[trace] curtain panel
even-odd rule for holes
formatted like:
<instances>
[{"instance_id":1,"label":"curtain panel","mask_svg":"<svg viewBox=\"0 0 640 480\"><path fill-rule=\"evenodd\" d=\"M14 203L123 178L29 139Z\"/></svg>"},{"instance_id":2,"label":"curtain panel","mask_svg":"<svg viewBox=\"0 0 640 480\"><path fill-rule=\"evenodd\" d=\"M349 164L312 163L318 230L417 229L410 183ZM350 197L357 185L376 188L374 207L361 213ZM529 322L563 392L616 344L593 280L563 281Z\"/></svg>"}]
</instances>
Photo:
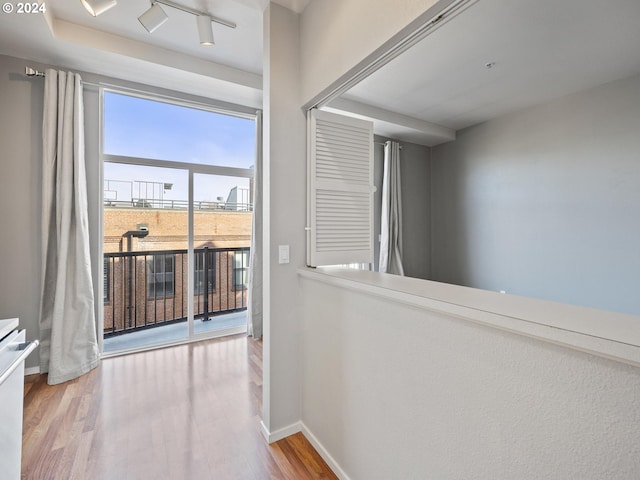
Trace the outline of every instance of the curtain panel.
<instances>
[{"instance_id":1,"label":"curtain panel","mask_svg":"<svg viewBox=\"0 0 640 480\"><path fill-rule=\"evenodd\" d=\"M97 367L99 357L94 308L94 297L90 262L87 194L85 169L83 97L81 78L76 74L47 69L45 80L43 127L42 244L43 274L40 317L41 359L41 372L48 372L48 384L57 384L73 379Z\"/></svg>"},{"instance_id":2,"label":"curtain panel","mask_svg":"<svg viewBox=\"0 0 640 480\"><path fill-rule=\"evenodd\" d=\"M404 276L402 253L402 211L400 165L400 144L395 141L386 141L384 149L384 160L382 194L380 251L379 262L379 272L384 273L391 273Z\"/></svg>"},{"instance_id":3,"label":"curtain panel","mask_svg":"<svg viewBox=\"0 0 640 480\"><path fill-rule=\"evenodd\" d=\"M256 161L254 166L252 231L251 235L249 281L249 292L247 318L247 333L257 339L262 338L263 332L263 273L262 262L263 240L262 171L262 112L258 111L256 117Z\"/></svg>"}]
</instances>

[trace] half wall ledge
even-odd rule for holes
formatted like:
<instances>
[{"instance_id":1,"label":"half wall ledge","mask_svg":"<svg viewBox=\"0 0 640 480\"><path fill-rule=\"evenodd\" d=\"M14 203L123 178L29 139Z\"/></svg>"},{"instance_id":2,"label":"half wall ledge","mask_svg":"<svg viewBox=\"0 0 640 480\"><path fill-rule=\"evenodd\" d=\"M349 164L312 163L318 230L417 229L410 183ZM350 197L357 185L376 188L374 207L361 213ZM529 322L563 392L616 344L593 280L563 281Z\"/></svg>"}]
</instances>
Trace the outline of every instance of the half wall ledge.
<instances>
[{"instance_id":1,"label":"half wall ledge","mask_svg":"<svg viewBox=\"0 0 640 480\"><path fill-rule=\"evenodd\" d=\"M479 324L555 344L635 366L640 367L640 316L606 311L442 283L375 272L329 267L298 269L298 275L303 278L386 299L390 302L407 305L445 314Z\"/></svg>"}]
</instances>

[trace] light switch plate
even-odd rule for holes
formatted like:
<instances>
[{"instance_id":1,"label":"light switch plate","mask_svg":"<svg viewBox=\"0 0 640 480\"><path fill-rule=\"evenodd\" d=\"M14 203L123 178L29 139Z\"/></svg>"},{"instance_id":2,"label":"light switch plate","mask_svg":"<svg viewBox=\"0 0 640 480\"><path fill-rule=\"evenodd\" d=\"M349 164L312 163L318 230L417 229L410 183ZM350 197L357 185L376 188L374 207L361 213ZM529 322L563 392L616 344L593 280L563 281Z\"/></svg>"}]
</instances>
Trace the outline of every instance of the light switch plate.
<instances>
[{"instance_id":1,"label":"light switch plate","mask_svg":"<svg viewBox=\"0 0 640 480\"><path fill-rule=\"evenodd\" d=\"M280 245L279 248L279 264L287 264L290 262L289 251L289 245Z\"/></svg>"}]
</instances>

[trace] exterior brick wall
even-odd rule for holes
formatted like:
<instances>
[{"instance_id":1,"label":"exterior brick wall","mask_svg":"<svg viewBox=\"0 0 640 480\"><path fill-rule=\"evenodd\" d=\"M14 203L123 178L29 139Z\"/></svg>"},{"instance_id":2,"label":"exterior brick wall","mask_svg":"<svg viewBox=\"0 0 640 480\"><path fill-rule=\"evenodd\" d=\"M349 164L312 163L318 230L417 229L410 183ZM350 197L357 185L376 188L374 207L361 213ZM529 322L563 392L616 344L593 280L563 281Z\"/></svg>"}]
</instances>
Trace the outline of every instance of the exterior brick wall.
<instances>
[{"instance_id":1,"label":"exterior brick wall","mask_svg":"<svg viewBox=\"0 0 640 480\"><path fill-rule=\"evenodd\" d=\"M122 235L128 231L136 230L139 225L147 225L150 235L141 239L133 238L131 251L187 249L187 238L188 218L186 210L138 208L123 208L105 207L104 212L104 252L127 251L127 240ZM250 243L252 213L243 211L202 210L194 212L194 248L206 247L248 247Z\"/></svg>"}]
</instances>

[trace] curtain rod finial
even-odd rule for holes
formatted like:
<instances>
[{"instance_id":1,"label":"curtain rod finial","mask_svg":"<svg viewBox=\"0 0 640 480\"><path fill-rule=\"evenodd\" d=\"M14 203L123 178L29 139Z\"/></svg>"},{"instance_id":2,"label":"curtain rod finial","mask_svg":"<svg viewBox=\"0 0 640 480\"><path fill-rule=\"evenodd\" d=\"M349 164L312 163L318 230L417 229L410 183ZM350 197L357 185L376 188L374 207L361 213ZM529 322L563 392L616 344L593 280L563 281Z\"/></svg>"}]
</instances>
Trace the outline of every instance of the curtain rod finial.
<instances>
[{"instance_id":1,"label":"curtain rod finial","mask_svg":"<svg viewBox=\"0 0 640 480\"><path fill-rule=\"evenodd\" d=\"M26 66L25 69L25 75L31 77L35 76L44 77L46 73L42 72L41 72L30 67Z\"/></svg>"}]
</instances>

